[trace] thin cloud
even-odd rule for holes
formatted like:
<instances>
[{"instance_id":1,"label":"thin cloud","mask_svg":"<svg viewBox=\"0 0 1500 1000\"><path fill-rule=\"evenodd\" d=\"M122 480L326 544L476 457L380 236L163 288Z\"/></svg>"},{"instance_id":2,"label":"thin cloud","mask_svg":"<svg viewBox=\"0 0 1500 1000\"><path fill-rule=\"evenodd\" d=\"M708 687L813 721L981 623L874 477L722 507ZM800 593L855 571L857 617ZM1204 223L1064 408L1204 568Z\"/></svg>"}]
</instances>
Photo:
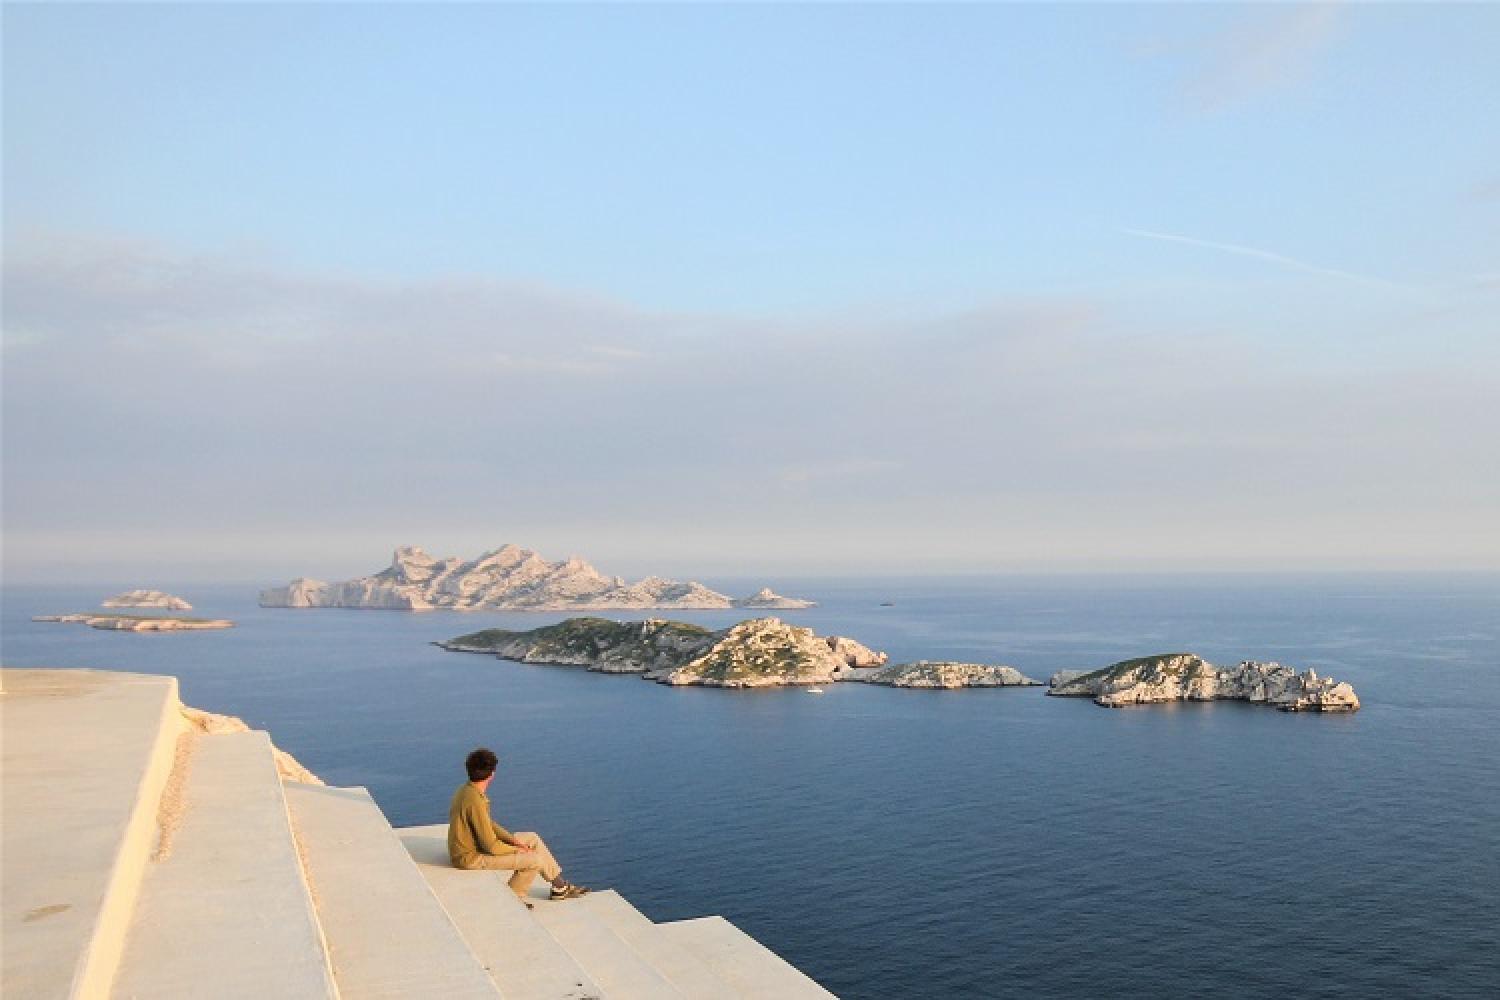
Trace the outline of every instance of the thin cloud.
<instances>
[{"instance_id":1,"label":"thin cloud","mask_svg":"<svg viewBox=\"0 0 1500 1000\"><path fill-rule=\"evenodd\" d=\"M821 461L807 461L794 463L783 466L777 471L783 483L796 484L875 477L894 472L902 468L902 463L893 460L860 458L844 458Z\"/></svg>"},{"instance_id":2,"label":"thin cloud","mask_svg":"<svg viewBox=\"0 0 1500 1000\"><path fill-rule=\"evenodd\" d=\"M1295 5L1272 13L1259 11L1251 18L1243 19L1200 46L1203 55L1199 67L1183 84L1186 97L1204 111L1218 110L1302 80L1315 68L1318 59L1336 37L1345 10L1338 4Z\"/></svg>"},{"instance_id":3,"label":"thin cloud","mask_svg":"<svg viewBox=\"0 0 1500 1000\"><path fill-rule=\"evenodd\" d=\"M1405 288L1406 286L1380 278L1340 269L1325 267L1268 250L1236 244L1205 240L1182 235L1150 230L1127 228L1122 230L1125 234L1137 237L1198 247L1253 258L1305 273L1338 278L1389 288Z\"/></svg>"},{"instance_id":4,"label":"thin cloud","mask_svg":"<svg viewBox=\"0 0 1500 1000\"><path fill-rule=\"evenodd\" d=\"M587 359L553 356L518 356L498 351L489 358L489 366L496 370L521 373L588 376L609 374L611 368L604 360L591 358Z\"/></svg>"},{"instance_id":5,"label":"thin cloud","mask_svg":"<svg viewBox=\"0 0 1500 1000\"><path fill-rule=\"evenodd\" d=\"M627 361L644 359L647 355L644 351L638 349L611 345L593 345L588 348L594 354L607 358Z\"/></svg>"},{"instance_id":6,"label":"thin cloud","mask_svg":"<svg viewBox=\"0 0 1500 1000\"><path fill-rule=\"evenodd\" d=\"M1322 543L1321 519L1345 517L1349 495L1378 495L1388 507L1370 514L1371 537L1410 539L1416 527L1455 551L1500 552L1481 500L1494 494L1496 362L1490 351L1432 352L1433 331L1487 332L1488 300L1449 295L1455 315L1428 319L1380 305L1416 349L1420 363L1390 373L1337 356L1316 367L1288 367L1268 342L1259 289L1209 304L1212 328L1086 298L1005 301L960 314L895 319L833 316L813 322L648 311L587 293L569 294L469 276L395 283L139 247L96 254L87 242L51 243L45 256L13 239L6 263L4 406L7 571L66 577L81 566L188 565L199 559L272 566L268 581L331 562L361 567L373 548L444 525L454 551L510 540L628 562L670 553L683 565L817 569L876 562L888 569L1095 558L1124 537L1154 560L1193 557L1198 537L1242 539L1247 519L1312 552ZM1332 287L1352 338L1371 298ZM186 275L160 287L133 278L148 273ZM1222 542L1248 559L1262 557L1253 542ZM642 351L649 361L612 357L598 347ZM1262 502L1267 481L1278 486L1276 511ZM78 526L107 525L117 545ZM128 539L154 540L145 556Z\"/></svg>"},{"instance_id":7,"label":"thin cloud","mask_svg":"<svg viewBox=\"0 0 1500 1000\"><path fill-rule=\"evenodd\" d=\"M1500 176L1476 184L1468 191L1468 200L1474 202L1489 202L1500 201Z\"/></svg>"}]
</instances>

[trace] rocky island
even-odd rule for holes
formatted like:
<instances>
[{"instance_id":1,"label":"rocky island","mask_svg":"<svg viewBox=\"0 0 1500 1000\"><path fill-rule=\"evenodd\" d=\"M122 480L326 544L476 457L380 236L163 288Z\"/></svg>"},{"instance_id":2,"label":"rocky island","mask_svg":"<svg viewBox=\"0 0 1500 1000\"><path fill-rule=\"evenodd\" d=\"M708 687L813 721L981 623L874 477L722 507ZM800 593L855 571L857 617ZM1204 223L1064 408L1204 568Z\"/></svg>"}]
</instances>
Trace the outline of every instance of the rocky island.
<instances>
[{"instance_id":1,"label":"rocky island","mask_svg":"<svg viewBox=\"0 0 1500 1000\"><path fill-rule=\"evenodd\" d=\"M873 670L856 670L842 679L904 688L949 689L972 687L1037 686L1041 683L1026 676L1010 666L949 661L920 661L896 664Z\"/></svg>"},{"instance_id":2,"label":"rocky island","mask_svg":"<svg viewBox=\"0 0 1500 1000\"><path fill-rule=\"evenodd\" d=\"M605 673L633 673L668 685L697 685L732 688L820 684L845 679L857 666L884 664L886 657L847 637L818 637L812 629L791 625L773 617L752 619L715 631L694 624L656 619L621 623L599 618L576 618L554 625L523 631L488 629L436 644L451 651L486 653L526 663L578 666Z\"/></svg>"},{"instance_id":3,"label":"rocky island","mask_svg":"<svg viewBox=\"0 0 1500 1000\"><path fill-rule=\"evenodd\" d=\"M102 630L141 631L180 631L221 629L234 627L234 622L227 619L213 619L164 616L147 616L112 613L83 613L75 614L33 616L32 621L39 622L72 623L85 624L93 628Z\"/></svg>"},{"instance_id":4,"label":"rocky island","mask_svg":"<svg viewBox=\"0 0 1500 1000\"><path fill-rule=\"evenodd\" d=\"M1170 653L1122 661L1096 671L1081 673L1066 671L1053 676L1048 695L1092 697L1096 704L1111 707L1179 701L1241 700L1273 706L1284 711L1352 712L1360 709L1360 702L1351 685L1321 676L1311 669L1300 673L1282 664L1244 661L1235 667L1218 667L1191 653Z\"/></svg>"},{"instance_id":5,"label":"rocky island","mask_svg":"<svg viewBox=\"0 0 1500 1000\"><path fill-rule=\"evenodd\" d=\"M102 602L101 606L107 608L157 608L176 611L192 610L192 605L183 598L157 590L135 589L112 596Z\"/></svg>"},{"instance_id":6,"label":"rocky island","mask_svg":"<svg viewBox=\"0 0 1500 1000\"><path fill-rule=\"evenodd\" d=\"M846 636L817 636L812 629L794 626L772 617L747 620L717 632L695 624L657 619L624 623L600 618L574 618L558 624L525 631L489 629L435 644L450 651L484 653L525 663L577 666L598 672L634 674L669 685L696 685L737 688L819 684L850 681L908 688L945 688L1019 686L1039 684L1009 666L939 661L920 661L887 666L887 655Z\"/></svg>"},{"instance_id":7,"label":"rocky island","mask_svg":"<svg viewBox=\"0 0 1500 1000\"><path fill-rule=\"evenodd\" d=\"M736 600L693 581L681 582L653 576L631 583L618 576L608 578L579 557L551 563L534 552L508 544L468 561L453 557L437 560L416 546L396 548L390 567L372 575L334 583L299 577L286 586L261 591L258 603L263 607L290 608L326 607L395 610L426 610L436 608L460 610L551 610L779 608L790 609L813 607L815 602L781 596L766 588L746 598Z\"/></svg>"}]
</instances>

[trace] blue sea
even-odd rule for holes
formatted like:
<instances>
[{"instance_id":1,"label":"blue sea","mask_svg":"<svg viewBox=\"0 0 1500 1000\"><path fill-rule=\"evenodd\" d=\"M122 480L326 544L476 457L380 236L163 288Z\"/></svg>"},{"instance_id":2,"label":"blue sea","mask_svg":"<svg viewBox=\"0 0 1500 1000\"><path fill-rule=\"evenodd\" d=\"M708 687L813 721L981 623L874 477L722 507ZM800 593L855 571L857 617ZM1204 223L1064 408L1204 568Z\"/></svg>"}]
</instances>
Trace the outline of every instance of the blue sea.
<instances>
[{"instance_id":1,"label":"blue sea","mask_svg":"<svg viewBox=\"0 0 1500 1000\"><path fill-rule=\"evenodd\" d=\"M566 615L258 609L255 587L124 580L89 587L5 589L2 655L7 666L91 667L176 674L188 704L245 717L331 784L367 786L394 825L442 822L467 750L486 743L503 757L491 796L502 824L543 832L575 880L616 888L657 921L721 913L843 997L1493 997L1500 994L1500 576L1151 577L704 581L738 594L766 582L822 603L782 617L886 649L894 659L947 658L1009 663L1036 678L1144 654L1187 649L1220 663L1267 658L1352 681L1365 706L1357 715L1290 714L1231 702L1111 710L1030 688L937 692L829 684L826 694L671 688L639 680L444 652L428 643L484 627L531 628ZM32 614L88 610L117 588L160 585L240 624L227 632L139 635L28 621ZM743 614L687 611L670 616L719 626Z\"/></svg>"}]
</instances>

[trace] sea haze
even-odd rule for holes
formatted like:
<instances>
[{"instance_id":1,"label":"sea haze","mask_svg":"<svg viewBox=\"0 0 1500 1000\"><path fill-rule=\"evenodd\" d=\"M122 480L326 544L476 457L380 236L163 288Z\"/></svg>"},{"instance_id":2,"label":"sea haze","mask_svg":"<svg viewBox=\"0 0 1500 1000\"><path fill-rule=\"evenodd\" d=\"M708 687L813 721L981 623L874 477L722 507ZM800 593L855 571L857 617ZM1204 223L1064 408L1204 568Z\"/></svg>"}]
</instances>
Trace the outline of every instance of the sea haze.
<instances>
[{"instance_id":1,"label":"sea haze","mask_svg":"<svg viewBox=\"0 0 1500 1000\"><path fill-rule=\"evenodd\" d=\"M178 675L187 703L244 717L330 783L367 785L394 825L442 822L467 750L486 743L503 757L491 796L501 823L543 832L575 879L618 889L657 921L721 913L842 996L867 998L1172 996L1245 997L1494 996L1500 964L1500 576L1457 577L1093 578L772 582L780 592L819 599L821 606L780 616L888 650L894 659L949 658L1009 663L1035 678L1153 652L1193 650L1216 662L1269 658L1352 681L1365 706L1357 715L1295 715L1231 702L1109 710L1033 688L935 692L830 684L826 694L673 688L620 677L443 652L427 643L484 627L533 627L566 614L274 610L255 607L255 589L126 579L80 589L6 588L3 657L7 666L83 666ZM87 610L116 589L150 585L185 594L200 614L232 616L240 625L226 632L138 635L28 621L32 614ZM746 612L673 612L668 616L722 626ZM749 581L708 580L717 589L741 594Z\"/></svg>"}]
</instances>

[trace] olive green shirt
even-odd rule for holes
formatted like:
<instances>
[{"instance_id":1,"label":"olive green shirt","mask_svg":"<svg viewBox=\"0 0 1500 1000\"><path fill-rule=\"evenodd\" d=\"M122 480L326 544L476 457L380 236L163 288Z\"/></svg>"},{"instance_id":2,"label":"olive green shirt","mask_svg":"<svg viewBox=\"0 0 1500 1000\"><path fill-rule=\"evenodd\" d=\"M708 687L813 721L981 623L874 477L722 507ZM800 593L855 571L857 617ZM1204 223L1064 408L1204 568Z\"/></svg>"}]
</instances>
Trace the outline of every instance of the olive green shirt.
<instances>
[{"instance_id":1,"label":"olive green shirt","mask_svg":"<svg viewBox=\"0 0 1500 1000\"><path fill-rule=\"evenodd\" d=\"M479 854L500 855L516 852L517 848L506 842L513 839L510 833L491 819L488 796L473 784L466 782L453 796L449 814L448 849L452 862L459 867Z\"/></svg>"}]
</instances>

